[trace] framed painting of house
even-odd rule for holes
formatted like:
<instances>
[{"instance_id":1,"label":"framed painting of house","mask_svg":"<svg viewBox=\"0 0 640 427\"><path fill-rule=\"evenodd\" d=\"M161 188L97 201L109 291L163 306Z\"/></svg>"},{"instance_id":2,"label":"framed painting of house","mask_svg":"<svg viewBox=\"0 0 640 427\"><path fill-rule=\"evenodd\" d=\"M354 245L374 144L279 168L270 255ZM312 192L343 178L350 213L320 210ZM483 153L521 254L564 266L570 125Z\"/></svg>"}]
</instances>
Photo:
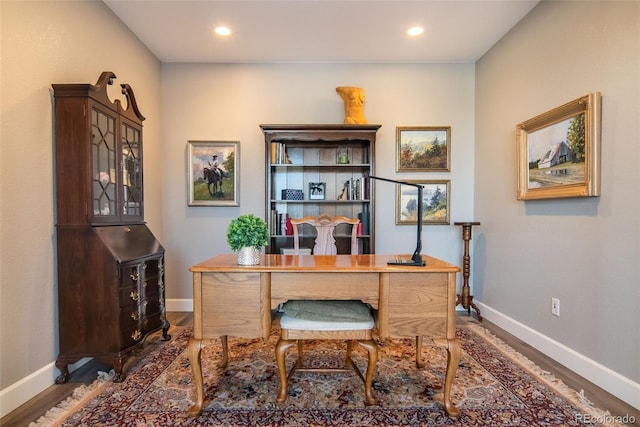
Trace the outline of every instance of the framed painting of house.
<instances>
[{"instance_id":1,"label":"framed painting of house","mask_svg":"<svg viewBox=\"0 0 640 427\"><path fill-rule=\"evenodd\" d=\"M441 172L450 170L450 161L451 127L396 127L396 146L397 144L396 169L397 172L425 172L434 171Z\"/></svg>"},{"instance_id":2,"label":"framed painting of house","mask_svg":"<svg viewBox=\"0 0 640 427\"><path fill-rule=\"evenodd\" d=\"M189 197L188 206L239 206L239 141L188 141L188 172L187 176Z\"/></svg>"},{"instance_id":3,"label":"framed painting of house","mask_svg":"<svg viewBox=\"0 0 640 427\"><path fill-rule=\"evenodd\" d=\"M581 97L521 123L516 126L518 173L518 181L517 200L527 200L578 197L594 197L600 195L600 147L601 125L601 94L596 92Z\"/></svg>"},{"instance_id":4,"label":"framed painting of house","mask_svg":"<svg viewBox=\"0 0 640 427\"><path fill-rule=\"evenodd\" d=\"M408 183L421 184L423 188L423 198L422 221L423 225L445 225L450 223L450 180L407 180ZM397 184L396 193L396 225L416 225L418 216L418 187Z\"/></svg>"}]
</instances>

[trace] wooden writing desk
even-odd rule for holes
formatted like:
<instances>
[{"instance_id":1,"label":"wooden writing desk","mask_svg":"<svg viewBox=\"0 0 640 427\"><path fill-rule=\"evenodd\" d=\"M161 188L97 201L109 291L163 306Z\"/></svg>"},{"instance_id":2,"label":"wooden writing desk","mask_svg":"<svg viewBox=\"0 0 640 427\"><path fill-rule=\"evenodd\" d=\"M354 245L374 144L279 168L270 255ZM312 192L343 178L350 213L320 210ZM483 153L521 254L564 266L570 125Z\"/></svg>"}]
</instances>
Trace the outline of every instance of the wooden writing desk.
<instances>
[{"instance_id":1,"label":"wooden writing desk","mask_svg":"<svg viewBox=\"0 0 640 427\"><path fill-rule=\"evenodd\" d=\"M378 310L378 331L380 339L429 336L446 347L448 357L444 388L444 405L448 415L455 418L460 412L451 401L450 392L461 354L461 348L455 334L456 274L460 269L456 266L425 255L426 266L422 267L386 265L392 255L339 255L335 256L289 255L262 255L258 266L239 266L235 254L215 256L190 268L193 276L194 334L188 345L188 353L196 389L196 402L188 412L194 416L199 415L203 408L204 395L201 356L203 340L221 338L224 348L222 366L227 363L226 336L269 339L273 310L281 303L291 299L357 299L368 303Z\"/></svg>"}]
</instances>

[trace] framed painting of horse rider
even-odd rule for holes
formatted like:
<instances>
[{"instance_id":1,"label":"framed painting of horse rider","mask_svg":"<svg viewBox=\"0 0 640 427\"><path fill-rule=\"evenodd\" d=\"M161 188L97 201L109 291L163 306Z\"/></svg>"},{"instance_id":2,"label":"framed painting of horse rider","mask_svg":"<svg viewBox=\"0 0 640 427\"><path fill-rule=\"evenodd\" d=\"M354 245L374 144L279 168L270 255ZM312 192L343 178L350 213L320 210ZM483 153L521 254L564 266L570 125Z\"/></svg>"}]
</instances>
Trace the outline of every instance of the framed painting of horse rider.
<instances>
[{"instance_id":1,"label":"framed painting of horse rider","mask_svg":"<svg viewBox=\"0 0 640 427\"><path fill-rule=\"evenodd\" d=\"M239 206L239 141L188 141L188 170L189 206Z\"/></svg>"}]
</instances>

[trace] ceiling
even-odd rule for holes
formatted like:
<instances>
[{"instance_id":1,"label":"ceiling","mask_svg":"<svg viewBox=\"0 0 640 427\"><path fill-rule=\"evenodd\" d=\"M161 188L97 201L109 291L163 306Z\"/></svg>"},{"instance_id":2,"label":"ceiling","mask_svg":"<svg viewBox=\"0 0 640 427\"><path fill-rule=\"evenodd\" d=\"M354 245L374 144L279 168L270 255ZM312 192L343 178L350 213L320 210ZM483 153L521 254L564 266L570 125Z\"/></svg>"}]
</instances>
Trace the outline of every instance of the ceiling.
<instances>
[{"instance_id":1,"label":"ceiling","mask_svg":"<svg viewBox=\"0 0 640 427\"><path fill-rule=\"evenodd\" d=\"M537 4L540 0L383 0L278 0L102 0L162 62L247 63L309 62L406 63L430 63L475 62ZM221 38L213 33L214 27L222 24L229 26L234 33L228 38ZM420 24L426 31L420 36L411 39L406 33L407 27Z\"/></svg>"}]
</instances>

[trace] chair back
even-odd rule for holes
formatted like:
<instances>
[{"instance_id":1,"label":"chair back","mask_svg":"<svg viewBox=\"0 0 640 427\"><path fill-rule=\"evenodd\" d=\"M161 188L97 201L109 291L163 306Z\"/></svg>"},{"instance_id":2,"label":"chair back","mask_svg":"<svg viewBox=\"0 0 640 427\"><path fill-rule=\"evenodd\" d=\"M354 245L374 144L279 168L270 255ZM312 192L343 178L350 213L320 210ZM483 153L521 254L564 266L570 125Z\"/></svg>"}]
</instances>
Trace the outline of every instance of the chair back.
<instances>
[{"instance_id":1,"label":"chair back","mask_svg":"<svg viewBox=\"0 0 640 427\"><path fill-rule=\"evenodd\" d=\"M317 235L313 251L313 255L333 255L337 254L337 248L335 242L334 232L337 225L345 223L352 225L351 232L351 254L354 255L358 254L357 230L357 225L360 221L357 219L348 218L343 216L337 216L322 215L318 216L308 216L296 219L291 219L292 229L293 227L294 254L299 254L299 234L298 225L303 224L308 224L312 226L316 229Z\"/></svg>"}]
</instances>

